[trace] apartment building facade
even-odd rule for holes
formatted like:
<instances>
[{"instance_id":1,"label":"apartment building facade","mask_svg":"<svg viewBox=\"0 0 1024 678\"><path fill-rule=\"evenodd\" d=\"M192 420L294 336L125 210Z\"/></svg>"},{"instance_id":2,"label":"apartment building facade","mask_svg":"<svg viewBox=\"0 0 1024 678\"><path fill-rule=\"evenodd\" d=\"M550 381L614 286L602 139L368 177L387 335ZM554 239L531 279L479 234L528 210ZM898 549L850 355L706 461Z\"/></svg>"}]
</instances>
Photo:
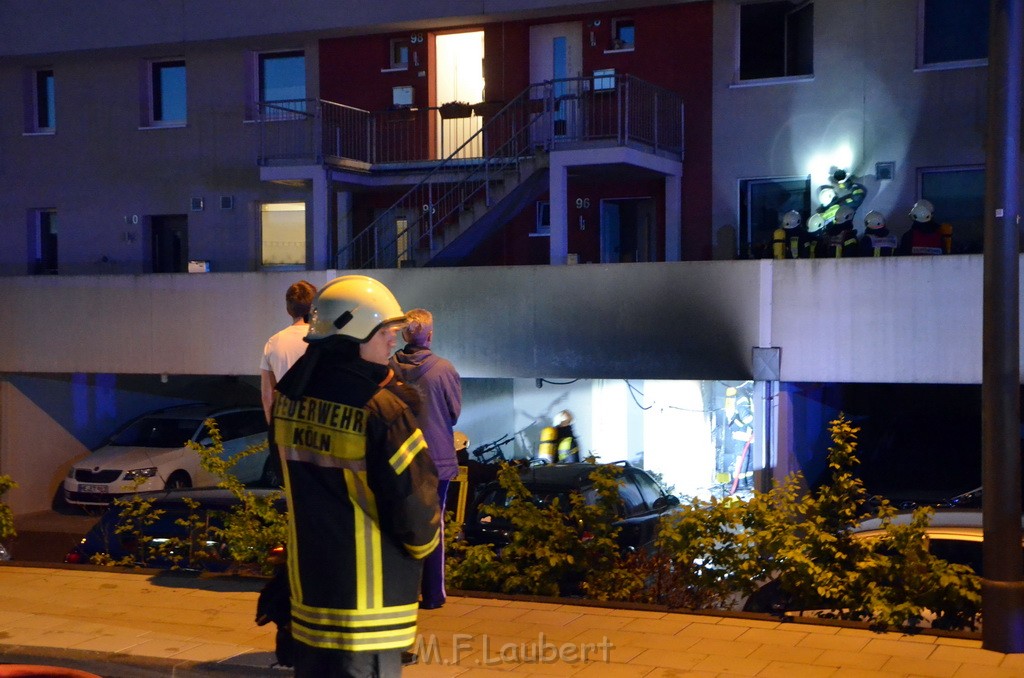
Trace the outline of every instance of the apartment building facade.
<instances>
[{"instance_id":1,"label":"apartment building facade","mask_svg":"<svg viewBox=\"0 0 1024 678\"><path fill-rule=\"evenodd\" d=\"M660 433L688 424L679 419L652 420L651 401L670 414L724 406L726 388L756 383L755 469L785 471L807 466L795 452L838 406L812 384L860 382L977 384L980 380L980 231L984 173L986 14L959 0L803 1L478 2L250 5L246 12L189 0L140 4L109 1L4 7L0 29L0 155L0 272L5 304L0 472L33 443L20 432L19 417L48 432L47 469L58 468L137 410L177 396L176 377L252 378L261 341L281 324L275 290L298 276L320 283L345 270L376 269L408 304L432 306L449 333L439 332L439 349L463 369L481 399L502 403L502 414L476 420L484 437L524 427L571 401L590 435L654 455ZM935 202L937 218L954 224L954 258L874 261L737 262L764 257L781 212L813 213L817 189L833 166L847 168L868 190L855 224L871 209L882 211L897 234L910 226L905 213L920 196ZM72 319L72 330L39 336L36 312ZM710 415L698 414L696 426L710 438ZM942 310L963 308L956 324ZM677 442L657 454L679 456ZM681 390L663 380L694 381Z\"/></svg>"}]
</instances>

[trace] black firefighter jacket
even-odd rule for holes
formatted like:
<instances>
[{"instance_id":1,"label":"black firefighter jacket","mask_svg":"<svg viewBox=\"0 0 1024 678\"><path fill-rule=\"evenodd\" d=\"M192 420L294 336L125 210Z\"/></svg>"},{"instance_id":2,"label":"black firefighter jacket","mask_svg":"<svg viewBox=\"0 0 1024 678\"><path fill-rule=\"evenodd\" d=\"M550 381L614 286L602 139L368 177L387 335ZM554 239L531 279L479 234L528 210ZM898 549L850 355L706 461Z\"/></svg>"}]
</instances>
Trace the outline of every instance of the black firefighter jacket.
<instances>
[{"instance_id":1,"label":"black firefighter jacket","mask_svg":"<svg viewBox=\"0 0 1024 678\"><path fill-rule=\"evenodd\" d=\"M409 647L415 640L422 561L438 544L440 515L437 498L437 474L413 414L403 401L384 387L392 376L388 368L335 352L313 350L297 362L282 379L273 410L271 440L281 458L289 510L288 565L294 640L320 649L375 652ZM302 369L307 358L315 361L315 369ZM293 382L304 373L298 387Z\"/></svg>"}]
</instances>

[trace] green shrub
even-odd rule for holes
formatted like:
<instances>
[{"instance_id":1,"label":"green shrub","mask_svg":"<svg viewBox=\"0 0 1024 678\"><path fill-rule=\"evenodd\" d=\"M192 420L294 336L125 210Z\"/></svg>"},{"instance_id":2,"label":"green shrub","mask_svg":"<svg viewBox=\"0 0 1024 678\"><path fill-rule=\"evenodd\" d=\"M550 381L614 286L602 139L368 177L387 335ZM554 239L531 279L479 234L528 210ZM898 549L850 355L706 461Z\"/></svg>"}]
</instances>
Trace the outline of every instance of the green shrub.
<instances>
[{"instance_id":1,"label":"green shrub","mask_svg":"<svg viewBox=\"0 0 1024 678\"><path fill-rule=\"evenodd\" d=\"M4 539L11 538L16 536L13 514L9 506L0 500L0 539ZM0 499L10 490L17 487L17 483L8 475L0 475Z\"/></svg>"}]
</instances>

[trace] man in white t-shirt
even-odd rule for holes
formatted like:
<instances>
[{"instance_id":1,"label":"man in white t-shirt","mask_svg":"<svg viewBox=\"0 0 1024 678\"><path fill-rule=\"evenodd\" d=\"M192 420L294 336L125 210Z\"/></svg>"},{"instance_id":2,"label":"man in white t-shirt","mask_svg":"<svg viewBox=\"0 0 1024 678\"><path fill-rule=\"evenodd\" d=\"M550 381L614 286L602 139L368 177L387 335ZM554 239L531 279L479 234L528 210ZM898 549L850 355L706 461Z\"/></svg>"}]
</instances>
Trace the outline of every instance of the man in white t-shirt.
<instances>
[{"instance_id":1,"label":"man in white t-shirt","mask_svg":"<svg viewBox=\"0 0 1024 678\"><path fill-rule=\"evenodd\" d=\"M261 398L266 417L269 423L275 387L288 369L305 353L307 345L304 339L308 330L308 316L313 299L316 294L316 287L303 279L289 287L286 293L286 308L293 321L291 325L270 337L265 345L260 367L261 379Z\"/></svg>"}]
</instances>

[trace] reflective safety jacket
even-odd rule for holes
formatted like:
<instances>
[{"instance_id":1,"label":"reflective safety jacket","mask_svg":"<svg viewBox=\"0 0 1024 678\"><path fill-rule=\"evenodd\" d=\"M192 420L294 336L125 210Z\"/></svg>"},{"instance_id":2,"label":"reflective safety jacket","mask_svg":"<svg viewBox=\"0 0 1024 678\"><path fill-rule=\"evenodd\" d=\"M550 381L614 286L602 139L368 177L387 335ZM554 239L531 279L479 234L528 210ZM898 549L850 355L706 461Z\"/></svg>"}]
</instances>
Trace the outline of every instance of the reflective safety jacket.
<instances>
[{"instance_id":1,"label":"reflective safety jacket","mask_svg":"<svg viewBox=\"0 0 1024 678\"><path fill-rule=\"evenodd\" d=\"M576 463L580 462L578 445L571 426L561 426L559 427L546 427L542 429L538 457L549 463Z\"/></svg>"},{"instance_id":2,"label":"reflective safety jacket","mask_svg":"<svg viewBox=\"0 0 1024 678\"><path fill-rule=\"evenodd\" d=\"M422 561L439 543L439 516L436 470L426 451L426 444L408 405L385 387L393 376L388 368L335 352L317 351L314 359L309 352L283 377L274 401L271 435L272 447L281 457L289 514L287 550L293 638L303 644L327 650L376 652L410 647L415 639ZM307 380L300 388L293 385L303 371ZM306 360L315 360L315 369L303 369Z\"/></svg>"}]
</instances>

